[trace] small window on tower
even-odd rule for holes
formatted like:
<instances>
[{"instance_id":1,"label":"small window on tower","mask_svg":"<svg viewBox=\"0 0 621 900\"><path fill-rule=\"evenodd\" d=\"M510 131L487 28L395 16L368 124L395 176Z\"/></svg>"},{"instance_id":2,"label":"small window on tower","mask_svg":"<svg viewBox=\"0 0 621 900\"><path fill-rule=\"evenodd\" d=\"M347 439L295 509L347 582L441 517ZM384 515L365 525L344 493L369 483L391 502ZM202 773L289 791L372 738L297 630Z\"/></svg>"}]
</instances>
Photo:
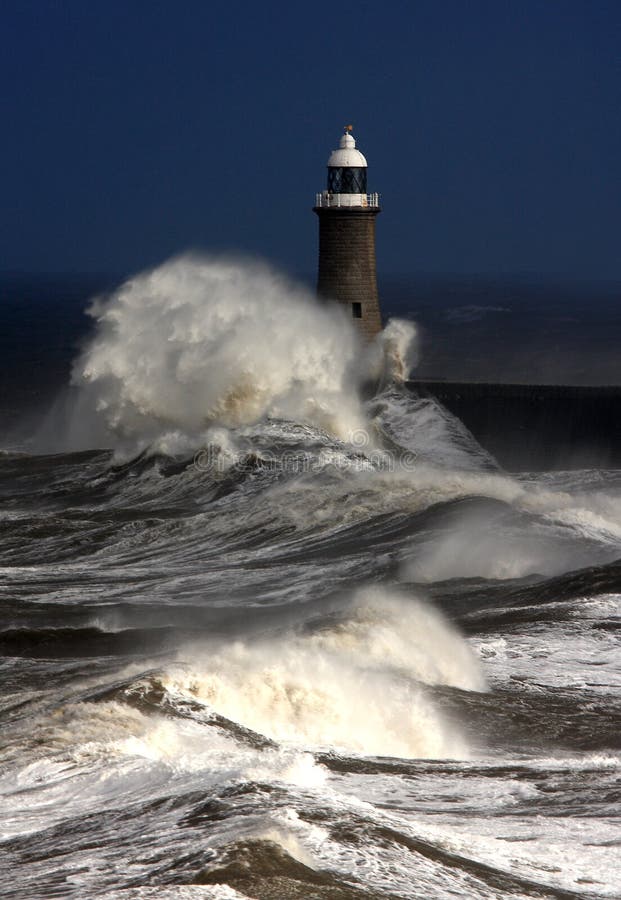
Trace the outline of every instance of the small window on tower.
<instances>
[{"instance_id":1,"label":"small window on tower","mask_svg":"<svg viewBox=\"0 0 621 900\"><path fill-rule=\"evenodd\" d=\"M353 302L352 305L352 313L354 318L362 318L362 304L359 302Z\"/></svg>"}]
</instances>

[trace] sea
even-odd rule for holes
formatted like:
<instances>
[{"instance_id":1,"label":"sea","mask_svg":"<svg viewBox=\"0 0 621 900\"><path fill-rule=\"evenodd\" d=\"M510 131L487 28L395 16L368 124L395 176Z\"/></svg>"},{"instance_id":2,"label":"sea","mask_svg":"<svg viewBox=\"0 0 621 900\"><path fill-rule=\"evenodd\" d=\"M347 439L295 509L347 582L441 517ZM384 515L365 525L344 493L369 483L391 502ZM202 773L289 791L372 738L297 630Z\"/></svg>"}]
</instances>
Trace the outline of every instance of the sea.
<instances>
[{"instance_id":1,"label":"sea","mask_svg":"<svg viewBox=\"0 0 621 900\"><path fill-rule=\"evenodd\" d=\"M308 287L260 261L193 254L126 278L8 275L2 278L0 500L0 896L17 900L84 898L183 900L546 898L594 900L621 896L621 469L565 467L506 470L456 416L407 378L607 385L621 383L619 286L593 288L483 279L396 279L384 286L389 323L374 345L365 347L337 305L320 305Z\"/></svg>"}]
</instances>

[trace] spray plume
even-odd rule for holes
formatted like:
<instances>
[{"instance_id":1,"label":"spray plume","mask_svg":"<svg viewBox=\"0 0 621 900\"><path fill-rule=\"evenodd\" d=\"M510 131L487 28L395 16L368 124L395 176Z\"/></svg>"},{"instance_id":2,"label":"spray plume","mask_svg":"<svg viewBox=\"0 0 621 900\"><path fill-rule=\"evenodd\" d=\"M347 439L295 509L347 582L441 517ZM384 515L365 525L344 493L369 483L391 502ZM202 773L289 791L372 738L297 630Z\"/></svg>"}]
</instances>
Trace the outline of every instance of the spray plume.
<instances>
[{"instance_id":1,"label":"spray plume","mask_svg":"<svg viewBox=\"0 0 621 900\"><path fill-rule=\"evenodd\" d=\"M130 279L111 295L94 301L88 313L96 320L96 333L74 364L72 375L74 397L65 443L72 449L109 445L128 456L162 440L179 445L179 436L196 447L210 426L237 427L270 416L309 422L343 438L365 424L356 386L370 375L378 376L386 367L403 377L406 338L402 327L389 338L390 353L386 354L382 339L365 349L340 304L322 304L307 290L261 262L185 255Z\"/></svg>"}]
</instances>

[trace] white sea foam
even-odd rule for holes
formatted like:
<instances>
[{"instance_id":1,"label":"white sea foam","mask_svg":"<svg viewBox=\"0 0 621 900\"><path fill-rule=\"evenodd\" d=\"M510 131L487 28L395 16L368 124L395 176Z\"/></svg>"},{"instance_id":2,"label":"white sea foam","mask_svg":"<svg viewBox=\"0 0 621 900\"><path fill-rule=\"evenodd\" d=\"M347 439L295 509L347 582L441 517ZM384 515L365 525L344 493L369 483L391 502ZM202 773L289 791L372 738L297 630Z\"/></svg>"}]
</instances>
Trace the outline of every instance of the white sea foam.
<instances>
[{"instance_id":1,"label":"white sea foam","mask_svg":"<svg viewBox=\"0 0 621 900\"><path fill-rule=\"evenodd\" d=\"M168 689L196 697L227 718L277 740L304 746L342 749L376 755L439 758L468 754L457 727L442 717L418 682L451 685L469 690L486 689L479 665L466 643L437 611L417 600L409 600L374 587L358 593L346 615L339 616L309 633L233 643L215 648L195 649L190 670L172 674L166 682Z\"/></svg>"},{"instance_id":2,"label":"white sea foam","mask_svg":"<svg viewBox=\"0 0 621 900\"><path fill-rule=\"evenodd\" d=\"M488 578L502 580L518 578L530 575L553 575L593 564L593 545L581 542L576 534L566 527L559 527L554 516L550 522L546 517L532 519L528 531L520 519L495 514L488 509L467 511L456 514L450 526L437 535L434 540L421 543L405 562L402 571L404 579L424 583L453 578ZM598 532L593 538L602 538Z\"/></svg>"},{"instance_id":3,"label":"white sea foam","mask_svg":"<svg viewBox=\"0 0 621 900\"><path fill-rule=\"evenodd\" d=\"M385 374L389 381L402 382L408 378L418 359L418 333L415 325L412 321L397 319L391 319L378 337L377 342L381 348L385 363Z\"/></svg>"},{"instance_id":4,"label":"white sea foam","mask_svg":"<svg viewBox=\"0 0 621 900\"><path fill-rule=\"evenodd\" d=\"M161 675L170 708L178 707L179 716L149 715L122 702L67 702L57 709L42 709L36 718L7 732L3 764L7 773L0 781L0 796L9 801L18 792L20 801L5 823L5 836L36 831L44 814L49 825L94 807L114 805L121 791L127 803L141 800L145 792L161 790L172 778L200 778L202 787L240 780L279 782L303 790L320 790L328 774L308 751L319 747L380 755L434 758L465 758L469 754L457 724L447 721L424 690L423 683L451 685L470 690L485 690L479 662L459 634L437 611L417 600L370 586L300 631L220 645L198 645L183 651L183 663L172 665ZM258 749L213 723L213 712L282 743ZM150 677L134 681L131 694L140 697L142 688L150 690ZM76 778L84 789L75 792Z\"/></svg>"},{"instance_id":5,"label":"white sea foam","mask_svg":"<svg viewBox=\"0 0 621 900\"><path fill-rule=\"evenodd\" d=\"M369 411L374 425L398 445L407 451L419 462L431 462L436 466L448 469L492 471L499 468L490 454L481 447L462 422L432 397L421 397L396 385L390 385L369 403ZM385 331L390 331L390 322Z\"/></svg>"},{"instance_id":6,"label":"white sea foam","mask_svg":"<svg viewBox=\"0 0 621 900\"><path fill-rule=\"evenodd\" d=\"M74 394L65 444L70 447L111 446L129 453L141 450L155 441L177 444L189 436L195 447L206 429L212 425L236 426L272 415L315 423L342 437L366 426L355 389L359 381L385 368L403 377L412 360L410 349L415 329L406 323L394 323L380 340L366 349L340 304L321 303L310 291L258 261L204 257L185 255L130 279L111 295L94 301L89 312L96 322L95 335L75 363L72 375Z\"/></svg>"},{"instance_id":7,"label":"white sea foam","mask_svg":"<svg viewBox=\"0 0 621 900\"><path fill-rule=\"evenodd\" d=\"M582 602L576 602L571 620L555 622L554 628L543 624L533 624L501 634L493 633L472 639L472 643L482 659L490 681L504 684L510 679L526 688L531 687L538 691L544 686L575 690L588 689L592 694L617 696L621 687L621 666L615 632L592 627L586 622L593 614L592 609L582 610ZM618 615L620 605L617 596L616 609Z\"/></svg>"},{"instance_id":8,"label":"white sea foam","mask_svg":"<svg viewBox=\"0 0 621 900\"><path fill-rule=\"evenodd\" d=\"M207 886L195 885L159 885L155 887L133 887L110 891L102 895L107 900L254 900L247 895L236 890L225 884L216 884Z\"/></svg>"}]
</instances>

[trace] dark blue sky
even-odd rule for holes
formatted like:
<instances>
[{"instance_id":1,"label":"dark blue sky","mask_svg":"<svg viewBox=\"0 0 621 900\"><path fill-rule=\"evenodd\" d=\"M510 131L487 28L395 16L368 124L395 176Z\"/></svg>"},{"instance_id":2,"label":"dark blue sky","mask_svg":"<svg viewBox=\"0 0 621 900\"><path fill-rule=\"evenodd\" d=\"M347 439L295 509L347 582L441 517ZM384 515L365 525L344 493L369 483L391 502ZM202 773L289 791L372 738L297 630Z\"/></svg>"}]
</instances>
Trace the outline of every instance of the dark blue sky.
<instances>
[{"instance_id":1,"label":"dark blue sky","mask_svg":"<svg viewBox=\"0 0 621 900\"><path fill-rule=\"evenodd\" d=\"M2 270L122 272L149 265L188 247L257 253L292 270L311 271L315 268L317 222L311 211L315 192L324 186L326 160L345 123L353 123L358 144L369 160L369 189L381 192L384 211L378 221L379 273L526 273L584 279L621 279L620 227L621 211L621 4L616 0L416 0L376 2L251 2L127 0L5 0L0 17L3 47L0 63L3 102L0 153L2 172Z\"/></svg>"}]
</instances>

